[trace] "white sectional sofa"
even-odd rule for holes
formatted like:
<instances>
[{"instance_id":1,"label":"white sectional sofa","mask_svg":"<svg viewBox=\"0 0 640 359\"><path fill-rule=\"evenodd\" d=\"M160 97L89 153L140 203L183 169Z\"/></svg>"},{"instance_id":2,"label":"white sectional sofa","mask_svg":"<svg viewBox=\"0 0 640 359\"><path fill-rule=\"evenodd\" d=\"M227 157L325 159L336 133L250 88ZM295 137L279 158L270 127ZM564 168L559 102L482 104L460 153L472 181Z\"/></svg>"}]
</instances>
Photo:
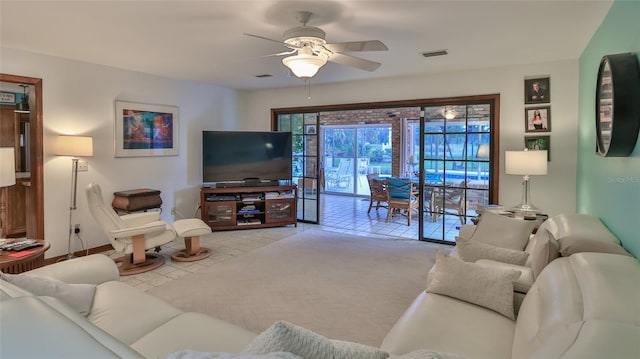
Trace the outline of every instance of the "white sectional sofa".
<instances>
[{"instance_id":1,"label":"white sectional sofa","mask_svg":"<svg viewBox=\"0 0 640 359\"><path fill-rule=\"evenodd\" d=\"M460 355L465 358L485 358L489 359L510 358L538 358L542 359L563 358L604 358L627 359L640 358L640 262L620 248L617 240L596 217L572 214L550 218L541 229L563 239L560 248L567 256L550 261L537 277L532 274L530 261L524 266L507 265L480 259L484 267L514 268L525 273L527 281L519 283L522 293L514 293L514 302L524 297L516 319L512 320L493 310L450 296L424 291L414 301L384 339L381 348L396 357L420 349L427 349ZM590 252L591 248L606 249L620 254ZM474 230L467 228L462 235L470 236ZM527 248L532 253L531 243ZM538 237L544 233L538 231Z\"/></svg>"},{"instance_id":2,"label":"white sectional sofa","mask_svg":"<svg viewBox=\"0 0 640 359\"><path fill-rule=\"evenodd\" d=\"M4 280L0 280L0 358L164 358L169 354L179 350L188 349L210 352L239 352L256 337L254 333L204 314L184 312L157 298L119 281L119 273L113 260L103 255L92 255L39 268L28 273L58 279L67 283L88 283L97 285L89 314L85 317L56 298L34 295Z\"/></svg>"}]
</instances>

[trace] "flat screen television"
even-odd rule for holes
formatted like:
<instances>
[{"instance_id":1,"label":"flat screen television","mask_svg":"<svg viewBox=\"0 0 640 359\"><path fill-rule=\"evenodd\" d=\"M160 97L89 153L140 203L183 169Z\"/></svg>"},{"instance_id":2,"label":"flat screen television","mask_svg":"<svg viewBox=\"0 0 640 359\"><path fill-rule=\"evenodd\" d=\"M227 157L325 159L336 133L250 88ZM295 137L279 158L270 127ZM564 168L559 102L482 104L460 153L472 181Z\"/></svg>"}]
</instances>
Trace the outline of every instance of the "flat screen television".
<instances>
[{"instance_id":1,"label":"flat screen television","mask_svg":"<svg viewBox=\"0 0 640 359\"><path fill-rule=\"evenodd\" d=\"M292 136L290 132L254 132L232 131L202 131L203 184L213 183L246 181L250 182L261 181L272 181L291 180L292 160Z\"/></svg>"}]
</instances>

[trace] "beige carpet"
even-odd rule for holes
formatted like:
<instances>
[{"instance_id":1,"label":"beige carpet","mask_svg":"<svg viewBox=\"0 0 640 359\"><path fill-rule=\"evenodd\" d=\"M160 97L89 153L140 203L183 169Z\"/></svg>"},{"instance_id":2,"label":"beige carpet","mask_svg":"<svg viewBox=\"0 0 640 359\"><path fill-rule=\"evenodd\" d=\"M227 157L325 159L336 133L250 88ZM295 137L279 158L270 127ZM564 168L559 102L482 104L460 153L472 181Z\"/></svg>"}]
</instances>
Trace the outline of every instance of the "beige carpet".
<instances>
[{"instance_id":1,"label":"beige carpet","mask_svg":"<svg viewBox=\"0 0 640 359\"><path fill-rule=\"evenodd\" d=\"M215 265L210 268L148 291L149 293L164 299L184 310L202 312L222 319L258 333L266 329L276 320L285 320L317 332L330 338L353 341L378 347L386 334L414 299L425 287L426 275L434 262L436 245L412 240L401 240L348 236L320 230L307 230L236 258Z\"/></svg>"}]
</instances>

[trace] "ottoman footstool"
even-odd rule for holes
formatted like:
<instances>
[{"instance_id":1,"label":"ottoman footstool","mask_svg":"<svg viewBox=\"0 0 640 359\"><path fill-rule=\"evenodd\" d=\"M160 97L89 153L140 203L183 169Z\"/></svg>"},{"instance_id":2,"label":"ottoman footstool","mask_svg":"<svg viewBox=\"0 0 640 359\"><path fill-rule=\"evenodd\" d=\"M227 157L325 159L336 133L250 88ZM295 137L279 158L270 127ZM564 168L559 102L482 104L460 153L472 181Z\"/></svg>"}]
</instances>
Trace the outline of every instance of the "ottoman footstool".
<instances>
[{"instance_id":1,"label":"ottoman footstool","mask_svg":"<svg viewBox=\"0 0 640 359\"><path fill-rule=\"evenodd\" d=\"M212 232L210 227L201 220L196 218L191 218L189 219L183 219L174 222L173 226L178 236L184 238L186 249L177 252L171 256L173 260L180 262L187 262L200 260L209 257L211 254L211 249L200 247L200 236L208 234Z\"/></svg>"}]
</instances>

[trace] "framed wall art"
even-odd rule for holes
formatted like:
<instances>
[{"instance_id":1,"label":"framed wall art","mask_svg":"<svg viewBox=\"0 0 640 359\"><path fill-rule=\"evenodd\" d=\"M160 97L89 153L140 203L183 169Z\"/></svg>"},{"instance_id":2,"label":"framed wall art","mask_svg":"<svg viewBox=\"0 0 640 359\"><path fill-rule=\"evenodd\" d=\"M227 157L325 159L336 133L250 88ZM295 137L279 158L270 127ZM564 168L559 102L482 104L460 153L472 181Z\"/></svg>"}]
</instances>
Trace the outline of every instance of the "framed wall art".
<instances>
[{"instance_id":1,"label":"framed wall art","mask_svg":"<svg viewBox=\"0 0 640 359\"><path fill-rule=\"evenodd\" d=\"M179 120L178 107L172 106L137 103L115 100L115 157L173 156L178 154L178 140Z\"/></svg>"},{"instance_id":2,"label":"framed wall art","mask_svg":"<svg viewBox=\"0 0 640 359\"><path fill-rule=\"evenodd\" d=\"M550 102L550 77L543 78L525 79L524 86L525 104L548 103Z\"/></svg>"},{"instance_id":3,"label":"framed wall art","mask_svg":"<svg viewBox=\"0 0 640 359\"><path fill-rule=\"evenodd\" d=\"M524 112L525 116L525 132L547 132L551 131L551 115L550 106L546 106L542 107L531 107L525 108Z\"/></svg>"},{"instance_id":4,"label":"framed wall art","mask_svg":"<svg viewBox=\"0 0 640 359\"><path fill-rule=\"evenodd\" d=\"M546 135L547 136L525 136L525 147L530 150L547 150L547 155L548 161L550 161L550 136Z\"/></svg>"}]
</instances>

